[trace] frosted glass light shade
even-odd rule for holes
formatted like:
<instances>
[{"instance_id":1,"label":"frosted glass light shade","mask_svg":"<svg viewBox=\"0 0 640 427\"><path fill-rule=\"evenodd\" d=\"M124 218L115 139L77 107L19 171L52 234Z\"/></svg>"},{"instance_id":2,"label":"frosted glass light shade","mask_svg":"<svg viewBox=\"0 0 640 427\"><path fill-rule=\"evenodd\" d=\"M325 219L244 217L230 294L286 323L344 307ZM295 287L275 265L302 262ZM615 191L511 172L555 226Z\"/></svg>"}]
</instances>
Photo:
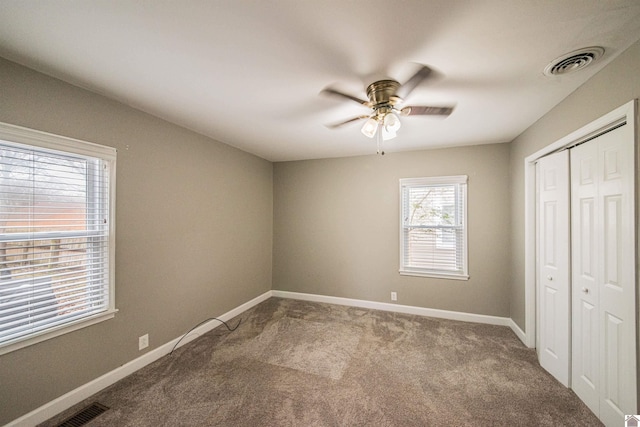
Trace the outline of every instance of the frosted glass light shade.
<instances>
[{"instance_id":1,"label":"frosted glass light shade","mask_svg":"<svg viewBox=\"0 0 640 427\"><path fill-rule=\"evenodd\" d=\"M384 129L391 133L395 133L400 129L401 125L401 123L399 119L395 114L391 113L387 113L384 118L383 123Z\"/></svg>"},{"instance_id":2,"label":"frosted glass light shade","mask_svg":"<svg viewBox=\"0 0 640 427\"><path fill-rule=\"evenodd\" d=\"M362 128L361 131L364 135L372 139L375 135L378 127L378 122L373 118L369 118L365 123Z\"/></svg>"},{"instance_id":3,"label":"frosted glass light shade","mask_svg":"<svg viewBox=\"0 0 640 427\"><path fill-rule=\"evenodd\" d=\"M383 126L382 133L382 138L384 141L392 139L396 137L397 135L398 134L394 131L389 131L384 127Z\"/></svg>"}]
</instances>

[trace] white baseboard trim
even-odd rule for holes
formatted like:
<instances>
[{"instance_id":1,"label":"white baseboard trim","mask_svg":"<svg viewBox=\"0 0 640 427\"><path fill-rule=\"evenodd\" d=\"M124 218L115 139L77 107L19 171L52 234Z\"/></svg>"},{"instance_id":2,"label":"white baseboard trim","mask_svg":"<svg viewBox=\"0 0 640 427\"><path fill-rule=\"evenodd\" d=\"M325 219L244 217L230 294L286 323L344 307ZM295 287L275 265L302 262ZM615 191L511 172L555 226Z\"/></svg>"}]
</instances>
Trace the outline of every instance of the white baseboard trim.
<instances>
[{"instance_id":1,"label":"white baseboard trim","mask_svg":"<svg viewBox=\"0 0 640 427\"><path fill-rule=\"evenodd\" d=\"M67 409L149 364L170 353L175 345L179 342L178 348L182 346L203 334L220 326L220 322L212 321L204 324L195 329L179 343L180 337L176 338L113 370L89 382L7 424L7 427L31 427L43 422ZM273 291L267 291L259 296L217 317L225 322L271 297Z\"/></svg>"},{"instance_id":2,"label":"white baseboard trim","mask_svg":"<svg viewBox=\"0 0 640 427\"><path fill-rule=\"evenodd\" d=\"M509 325L512 330L525 346L530 347L534 347L529 345L528 346L526 334L513 320L514 319L509 319Z\"/></svg>"},{"instance_id":3,"label":"white baseboard trim","mask_svg":"<svg viewBox=\"0 0 640 427\"><path fill-rule=\"evenodd\" d=\"M358 307L386 311L418 315L423 316L478 323L507 326L511 326L511 322L513 322L510 318L443 310L403 305L337 297L313 294L301 293L285 291L273 290L271 295L274 297L286 298L325 303Z\"/></svg>"}]
</instances>

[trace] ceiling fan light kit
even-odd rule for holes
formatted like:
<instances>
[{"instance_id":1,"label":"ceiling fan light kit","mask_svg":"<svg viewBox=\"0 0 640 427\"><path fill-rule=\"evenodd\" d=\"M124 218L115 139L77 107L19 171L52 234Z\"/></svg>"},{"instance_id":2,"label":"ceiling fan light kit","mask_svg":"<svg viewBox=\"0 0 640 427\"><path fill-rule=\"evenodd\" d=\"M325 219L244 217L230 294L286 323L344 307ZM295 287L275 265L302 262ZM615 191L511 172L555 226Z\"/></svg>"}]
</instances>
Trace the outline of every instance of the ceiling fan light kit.
<instances>
[{"instance_id":1,"label":"ceiling fan light kit","mask_svg":"<svg viewBox=\"0 0 640 427\"><path fill-rule=\"evenodd\" d=\"M386 140L396 137L397 130L401 127L401 122L398 117L393 111L392 109L387 109L383 111L380 109L373 115L367 119L362 128L361 131L367 137L372 138L375 136L379 126L381 129L383 139Z\"/></svg>"},{"instance_id":2,"label":"ceiling fan light kit","mask_svg":"<svg viewBox=\"0 0 640 427\"><path fill-rule=\"evenodd\" d=\"M403 84L395 80L387 79L376 81L366 87L367 101L361 99L353 95L347 94L332 88L325 88L322 93L349 99L373 110L369 115L361 115L336 124L328 125L332 129L360 120L366 120L360 131L371 139L378 133L378 153L385 154L380 148L381 142L395 138L401 126L400 116L432 115L447 116L452 113L454 107L412 106L406 106L399 108L405 98L423 81L432 74L432 69L422 64L417 72Z\"/></svg>"}]
</instances>

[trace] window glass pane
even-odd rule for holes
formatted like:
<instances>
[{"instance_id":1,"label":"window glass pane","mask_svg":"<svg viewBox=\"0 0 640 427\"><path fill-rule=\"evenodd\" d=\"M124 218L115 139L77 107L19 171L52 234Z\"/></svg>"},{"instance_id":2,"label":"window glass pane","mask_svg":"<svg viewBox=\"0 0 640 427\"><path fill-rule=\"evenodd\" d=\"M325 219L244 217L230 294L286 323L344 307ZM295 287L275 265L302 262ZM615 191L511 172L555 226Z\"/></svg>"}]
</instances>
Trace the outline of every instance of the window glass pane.
<instances>
[{"instance_id":1,"label":"window glass pane","mask_svg":"<svg viewBox=\"0 0 640 427\"><path fill-rule=\"evenodd\" d=\"M455 231L450 229L438 229L436 232L436 247L439 249L455 249L456 245L456 240Z\"/></svg>"},{"instance_id":2,"label":"window glass pane","mask_svg":"<svg viewBox=\"0 0 640 427\"><path fill-rule=\"evenodd\" d=\"M79 230L87 230L87 208L92 207L88 201L87 177L88 171L86 160L21 151L4 148L0 150L0 192L1 198L0 223L0 233L10 233Z\"/></svg>"},{"instance_id":3,"label":"window glass pane","mask_svg":"<svg viewBox=\"0 0 640 427\"><path fill-rule=\"evenodd\" d=\"M27 338L107 310L110 304L109 255L109 177L108 164L102 159L0 142L0 345Z\"/></svg>"},{"instance_id":4,"label":"window glass pane","mask_svg":"<svg viewBox=\"0 0 640 427\"><path fill-rule=\"evenodd\" d=\"M408 188L408 197L409 209L406 220L408 225L416 225L439 226L455 225L456 220L455 209L455 196L456 190L455 185L450 185L446 186L430 186L412 187Z\"/></svg>"},{"instance_id":5,"label":"window glass pane","mask_svg":"<svg viewBox=\"0 0 640 427\"><path fill-rule=\"evenodd\" d=\"M400 272L404 274L457 276L466 277L466 234L464 214L465 210L466 177L443 177L441 178L415 178L401 181L401 210L402 214L401 233L401 258Z\"/></svg>"}]
</instances>

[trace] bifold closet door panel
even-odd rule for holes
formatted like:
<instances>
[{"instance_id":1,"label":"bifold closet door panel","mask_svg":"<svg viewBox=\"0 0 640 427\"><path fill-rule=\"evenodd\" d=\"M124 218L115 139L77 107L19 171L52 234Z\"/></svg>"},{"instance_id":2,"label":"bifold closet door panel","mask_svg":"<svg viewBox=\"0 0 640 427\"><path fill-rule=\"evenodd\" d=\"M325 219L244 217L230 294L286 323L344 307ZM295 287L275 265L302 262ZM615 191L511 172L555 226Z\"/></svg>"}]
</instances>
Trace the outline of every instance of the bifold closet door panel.
<instances>
[{"instance_id":1,"label":"bifold closet door panel","mask_svg":"<svg viewBox=\"0 0 640 427\"><path fill-rule=\"evenodd\" d=\"M572 242L572 370L572 389L595 414L599 414L599 384L600 380L599 357L599 324L597 278L599 267L597 248L599 244L598 240L596 213L597 186L596 182L597 160L596 144L584 144L571 150Z\"/></svg>"},{"instance_id":2,"label":"bifold closet door panel","mask_svg":"<svg viewBox=\"0 0 640 427\"><path fill-rule=\"evenodd\" d=\"M571 156L572 312L572 387L576 393L601 419L607 425L622 425L625 414L637 414L636 340L635 217L634 184L635 180L633 139L631 126L625 125L604 134L591 141L571 149Z\"/></svg>"},{"instance_id":3,"label":"bifold closet door panel","mask_svg":"<svg viewBox=\"0 0 640 427\"><path fill-rule=\"evenodd\" d=\"M538 267L537 276L539 319L538 325L539 337L537 349L540 364L544 368L563 384L569 388L570 374L570 308L569 207L569 156L567 150L541 158L536 164L537 184L537 229Z\"/></svg>"}]
</instances>

